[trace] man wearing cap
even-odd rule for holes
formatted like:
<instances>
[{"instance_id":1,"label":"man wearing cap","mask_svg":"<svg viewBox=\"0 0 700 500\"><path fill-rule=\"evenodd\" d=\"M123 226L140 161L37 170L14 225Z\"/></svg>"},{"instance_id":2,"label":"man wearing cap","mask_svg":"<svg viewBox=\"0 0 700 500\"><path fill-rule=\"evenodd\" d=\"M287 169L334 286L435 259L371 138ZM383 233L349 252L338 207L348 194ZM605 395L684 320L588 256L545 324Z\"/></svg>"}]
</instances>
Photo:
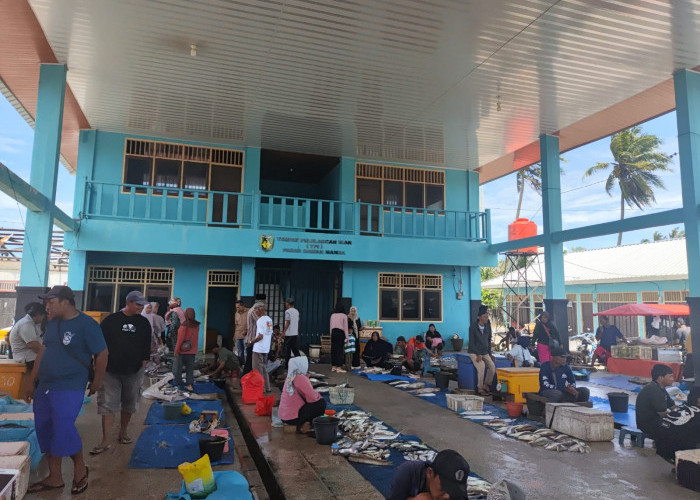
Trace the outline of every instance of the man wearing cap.
<instances>
[{"instance_id":1,"label":"man wearing cap","mask_svg":"<svg viewBox=\"0 0 700 500\"><path fill-rule=\"evenodd\" d=\"M541 364L539 376L540 386L539 394L552 402L583 402L588 401L590 394L589 389L584 387L576 388L576 383L575 378L571 369L567 363L567 354L562 347L552 347L550 351L552 359Z\"/></svg>"},{"instance_id":2,"label":"man wearing cap","mask_svg":"<svg viewBox=\"0 0 700 500\"><path fill-rule=\"evenodd\" d=\"M55 286L45 295L39 297L45 301L47 314L49 319L43 339L43 347L36 357L33 369L24 381L24 396L29 401L34 395L35 428L41 451L47 454L49 474L44 480L31 486L28 491L32 493L63 488L62 457L70 456L74 463L74 477L71 492L78 495L88 488L88 470L83 459L81 438L75 426L75 421L82 407L92 361L94 355L94 376L88 387L90 395L102 388L108 353L104 338L98 324L93 319L76 309L74 295L71 289L65 286ZM38 386L34 387L38 376Z\"/></svg>"},{"instance_id":3,"label":"man wearing cap","mask_svg":"<svg viewBox=\"0 0 700 500\"><path fill-rule=\"evenodd\" d=\"M140 313L148 302L140 291L136 290L127 294L125 308L106 317L100 325L110 353L106 370L103 390L98 392L98 414L102 415L102 431L103 435L101 443L92 449L90 453L94 456L110 449L110 432L113 427L116 413L120 413L120 428L118 440L122 444L129 444L133 441L128 435L127 430L131 417L136 411L140 399L145 365L150 360L151 342L151 326L147 319Z\"/></svg>"},{"instance_id":4,"label":"man wearing cap","mask_svg":"<svg viewBox=\"0 0 700 500\"><path fill-rule=\"evenodd\" d=\"M390 493L386 500L459 500L468 499L467 490L467 482L470 471L469 463L456 451L447 449L439 452L432 463L417 461L411 461L405 462L398 467L392 480Z\"/></svg>"}]
</instances>

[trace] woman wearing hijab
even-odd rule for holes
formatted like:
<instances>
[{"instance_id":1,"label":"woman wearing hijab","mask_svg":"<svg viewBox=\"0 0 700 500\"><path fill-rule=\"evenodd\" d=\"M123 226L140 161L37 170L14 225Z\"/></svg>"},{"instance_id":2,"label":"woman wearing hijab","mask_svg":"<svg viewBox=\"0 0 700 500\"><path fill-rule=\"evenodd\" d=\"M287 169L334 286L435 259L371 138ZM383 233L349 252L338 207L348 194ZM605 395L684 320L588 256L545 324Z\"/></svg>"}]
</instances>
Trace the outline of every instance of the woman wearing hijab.
<instances>
[{"instance_id":1,"label":"woman wearing hijab","mask_svg":"<svg viewBox=\"0 0 700 500\"><path fill-rule=\"evenodd\" d=\"M348 316L348 326L349 334L354 336L355 351L354 349L353 353L351 366L355 367L360 366L360 358L358 346L359 346L360 333L364 328L356 306L351 306Z\"/></svg>"},{"instance_id":2,"label":"woman wearing hijab","mask_svg":"<svg viewBox=\"0 0 700 500\"><path fill-rule=\"evenodd\" d=\"M545 311L540 314L540 318L537 320L533 335L537 343L537 353L540 364L551 360L550 348L559 346L561 342L559 333L555 325L550 320L549 322L550 317L548 312Z\"/></svg>"},{"instance_id":3,"label":"woman wearing hijab","mask_svg":"<svg viewBox=\"0 0 700 500\"><path fill-rule=\"evenodd\" d=\"M443 340L440 333L436 329L435 325L430 323L428 329L425 334L425 343L429 350L430 350L434 353L439 354L442 352L443 346Z\"/></svg>"},{"instance_id":4,"label":"woman wearing hijab","mask_svg":"<svg viewBox=\"0 0 700 500\"><path fill-rule=\"evenodd\" d=\"M179 328L185 322L185 313L181 306L181 301L179 297L174 297L169 300L168 310L165 315L165 320L167 327L166 344L170 351L174 350L175 345Z\"/></svg>"},{"instance_id":5,"label":"woman wearing hijab","mask_svg":"<svg viewBox=\"0 0 700 500\"><path fill-rule=\"evenodd\" d=\"M150 325L151 329L151 359L153 359L157 352L160 341L159 337L156 333L154 323L155 323L152 303L147 303L143 308L141 315L147 319Z\"/></svg>"},{"instance_id":6,"label":"woman wearing hijab","mask_svg":"<svg viewBox=\"0 0 700 500\"><path fill-rule=\"evenodd\" d=\"M345 313L345 309L342 303L338 302L335 307L330 319L331 343L331 353L332 371L342 373L347 373L343 368L345 360L345 355L344 348L349 336L348 327L348 318Z\"/></svg>"},{"instance_id":7,"label":"woman wearing hijab","mask_svg":"<svg viewBox=\"0 0 700 500\"><path fill-rule=\"evenodd\" d=\"M184 364L186 375L186 382L185 389L191 392L194 390L193 387L194 376L193 376L195 357L197 352L198 346L199 322L195 320L195 312L193 308L187 308L185 312L185 319L178 329L176 345L175 346L173 366L173 373L177 386L182 385L182 368Z\"/></svg>"},{"instance_id":8,"label":"woman wearing hijab","mask_svg":"<svg viewBox=\"0 0 700 500\"><path fill-rule=\"evenodd\" d=\"M530 336L520 336L515 343L512 349L507 354L508 359L514 362L515 367L534 367L534 359L529 350L530 340Z\"/></svg>"},{"instance_id":9,"label":"woman wearing hijab","mask_svg":"<svg viewBox=\"0 0 700 500\"><path fill-rule=\"evenodd\" d=\"M326 407L326 403L319 393L314 390L310 381L306 374L308 370L308 360L304 355L290 358L288 365L288 374L282 390L278 411L278 416L286 425L296 425L298 433L308 433L311 429L311 423L315 417L323 415Z\"/></svg>"},{"instance_id":10,"label":"woman wearing hijab","mask_svg":"<svg viewBox=\"0 0 700 500\"><path fill-rule=\"evenodd\" d=\"M387 360L388 356L391 352L387 352L384 342L379 338L379 333L375 331L372 333L372 337L367 343L363 352L362 357L368 367L384 367L384 365ZM389 347L391 350L391 346L389 343Z\"/></svg>"},{"instance_id":11,"label":"woman wearing hijab","mask_svg":"<svg viewBox=\"0 0 700 500\"><path fill-rule=\"evenodd\" d=\"M159 302L151 302L152 308L152 313L153 325L154 333L158 336L159 342L162 345L164 342L164 334L166 330L166 326L165 321L162 316L158 315L159 306Z\"/></svg>"}]
</instances>

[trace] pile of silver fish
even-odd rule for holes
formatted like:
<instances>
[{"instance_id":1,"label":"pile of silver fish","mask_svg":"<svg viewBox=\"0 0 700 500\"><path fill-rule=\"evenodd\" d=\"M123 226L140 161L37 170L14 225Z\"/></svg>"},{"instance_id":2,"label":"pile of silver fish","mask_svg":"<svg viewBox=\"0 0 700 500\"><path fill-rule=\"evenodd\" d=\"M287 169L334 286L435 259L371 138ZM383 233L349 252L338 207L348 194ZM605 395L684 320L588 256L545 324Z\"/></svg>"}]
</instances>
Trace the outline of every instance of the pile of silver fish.
<instances>
[{"instance_id":1,"label":"pile of silver fish","mask_svg":"<svg viewBox=\"0 0 700 500\"><path fill-rule=\"evenodd\" d=\"M585 442L547 428L540 429L530 424L511 425L510 421L498 419L494 419L483 423L482 425L489 427L497 433L529 443L532 446L542 447L547 450L552 451L566 451L582 453L591 453L591 448Z\"/></svg>"},{"instance_id":2,"label":"pile of silver fish","mask_svg":"<svg viewBox=\"0 0 700 500\"><path fill-rule=\"evenodd\" d=\"M334 415L340 420L339 427L344 433L344 437L337 441L338 453L346 457L349 461L372 465L389 466L394 465L388 459L392 449L401 452L405 460L417 460L429 462L433 461L437 452L426 445L416 440L405 440L400 438L401 432L391 430L386 424L372 417L371 413L360 410L343 410ZM469 477L468 492L470 498L478 498L486 496L491 485L486 481ZM422 389L425 384L421 384L417 389Z\"/></svg>"}]
</instances>

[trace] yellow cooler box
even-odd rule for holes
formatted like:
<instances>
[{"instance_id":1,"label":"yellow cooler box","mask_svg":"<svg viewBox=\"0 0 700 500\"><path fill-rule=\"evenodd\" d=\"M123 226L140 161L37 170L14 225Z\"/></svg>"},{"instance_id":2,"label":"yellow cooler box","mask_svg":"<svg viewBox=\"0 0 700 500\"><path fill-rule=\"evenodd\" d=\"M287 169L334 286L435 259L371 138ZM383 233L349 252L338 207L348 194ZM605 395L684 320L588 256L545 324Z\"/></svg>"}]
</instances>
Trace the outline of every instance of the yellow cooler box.
<instances>
[{"instance_id":1,"label":"yellow cooler box","mask_svg":"<svg viewBox=\"0 0 700 500\"><path fill-rule=\"evenodd\" d=\"M507 382L508 393L513 394L515 402L525 403L525 399L522 393L529 392L539 392L539 368L497 368L497 379Z\"/></svg>"},{"instance_id":2,"label":"yellow cooler box","mask_svg":"<svg viewBox=\"0 0 700 500\"><path fill-rule=\"evenodd\" d=\"M26 364L15 362L11 360L0 360L0 393L6 393L15 399L19 399L22 385L23 376L26 370Z\"/></svg>"}]
</instances>

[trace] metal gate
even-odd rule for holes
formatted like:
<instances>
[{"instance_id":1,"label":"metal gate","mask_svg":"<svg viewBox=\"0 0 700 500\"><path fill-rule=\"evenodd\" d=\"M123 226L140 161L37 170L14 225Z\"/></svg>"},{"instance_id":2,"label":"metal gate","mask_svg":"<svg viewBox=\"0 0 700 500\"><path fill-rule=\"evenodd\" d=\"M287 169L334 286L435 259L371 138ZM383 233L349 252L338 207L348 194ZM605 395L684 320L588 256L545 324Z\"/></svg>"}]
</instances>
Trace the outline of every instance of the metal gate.
<instances>
[{"instance_id":1,"label":"metal gate","mask_svg":"<svg viewBox=\"0 0 700 500\"><path fill-rule=\"evenodd\" d=\"M255 283L256 294L266 294L268 307L268 314L272 319L274 324L284 327L284 303L287 297L293 297L300 314L300 345L320 344L320 335L329 333L329 322L333 307L340 297L342 286L342 272L340 263L312 261L262 261L258 260L256 264Z\"/></svg>"}]
</instances>

